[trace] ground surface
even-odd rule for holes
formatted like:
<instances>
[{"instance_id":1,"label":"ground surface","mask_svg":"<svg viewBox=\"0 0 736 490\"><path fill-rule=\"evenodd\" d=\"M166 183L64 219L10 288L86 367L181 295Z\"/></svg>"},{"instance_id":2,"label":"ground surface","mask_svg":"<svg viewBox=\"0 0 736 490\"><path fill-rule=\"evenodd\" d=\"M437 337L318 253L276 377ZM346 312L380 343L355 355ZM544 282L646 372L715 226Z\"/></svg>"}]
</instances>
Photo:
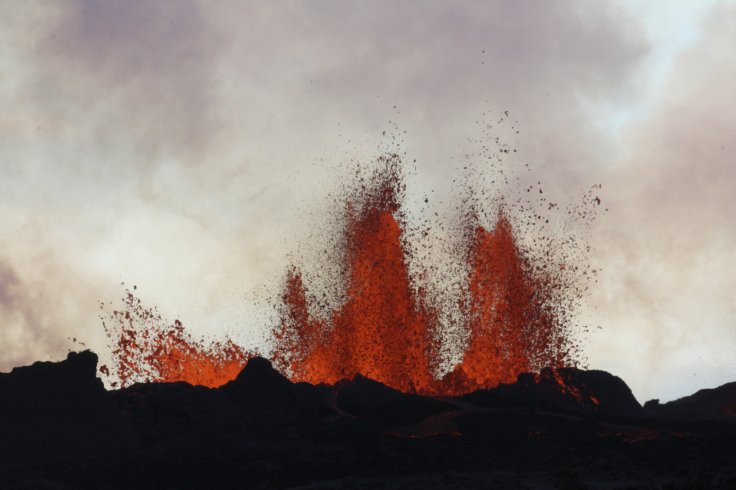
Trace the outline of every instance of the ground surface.
<instances>
[{"instance_id":1,"label":"ground surface","mask_svg":"<svg viewBox=\"0 0 736 490\"><path fill-rule=\"evenodd\" d=\"M605 372L565 369L521 376L516 383L455 398L433 398L404 394L362 377L327 387L292 383L271 368L267 360L254 358L235 381L215 390L181 383L137 385L108 393L96 375L97 358L92 352L73 353L62 363L37 363L0 376L0 488L301 488L305 489L416 488L660 488L664 489L736 488L736 382L667 404L649 403L642 409L623 381Z\"/></svg>"}]
</instances>

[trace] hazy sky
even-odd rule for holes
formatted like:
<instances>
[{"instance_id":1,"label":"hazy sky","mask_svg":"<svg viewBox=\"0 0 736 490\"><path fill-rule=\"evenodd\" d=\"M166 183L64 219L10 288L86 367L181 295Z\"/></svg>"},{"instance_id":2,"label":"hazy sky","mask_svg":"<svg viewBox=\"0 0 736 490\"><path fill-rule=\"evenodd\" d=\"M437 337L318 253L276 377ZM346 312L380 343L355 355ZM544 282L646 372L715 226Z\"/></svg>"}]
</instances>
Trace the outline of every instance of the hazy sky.
<instances>
[{"instance_id":1,"label":"hazy sky","mask_svg":"<svg viewBox=\"0 0 736 490\"><path fill-rule=\"evenodd\" d=\"M268 326L259 298L282 277L289 258L331 204L326 193L336 190L348 159L372 156L390 119L396 123L409 158L417 160L409 196L433 190L442 202L483 113L510 112L521 132L513 144L554 198L576 200L591 184L603 184L600 196L609 210L591 228L592 263L603 270L580 319L599 326L587 339L591 367L609 370L625 379L641 402L652 397L670 399L736 379L736 96L736 2L544 1L229 2L88 0L26 1L0 0L0 339L0 371L40 359L62 359L76 337L104 355L105 341L98 302L118 300L121 280L138 286L141 298L169 318L180 317L196 334L232 335L246 345L263 346Z\"/></svg>"}]
</instances>

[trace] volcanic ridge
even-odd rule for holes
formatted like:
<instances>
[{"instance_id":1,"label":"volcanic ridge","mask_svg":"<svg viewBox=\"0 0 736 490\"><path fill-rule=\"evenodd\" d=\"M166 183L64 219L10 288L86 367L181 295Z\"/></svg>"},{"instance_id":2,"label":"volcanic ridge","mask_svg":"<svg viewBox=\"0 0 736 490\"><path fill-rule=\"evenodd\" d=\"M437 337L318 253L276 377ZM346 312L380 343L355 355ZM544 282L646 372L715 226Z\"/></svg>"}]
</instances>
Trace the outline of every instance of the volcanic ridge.
<instances>
[{"instance_id":1,"label":"volcanic ridge","mask_svg":"<svg viewBox=\"0 0 736 490\"><path fill-rule=\"evenodd\" d=\"M360 375L331 384L294 383L282 375L265 358L253 357L235 379L216 389L184 383L141 383L108 392L97 375L97 354L86 351L70 353L62 363L40 362L0 375L0 488L596 488L733 488L736 484L736 382L668 403L648 402L642 408L623 380L606 372L563 368L520 374L515 382L458 396L426 396L402 392Z\"/></svg>"}]
</instances>

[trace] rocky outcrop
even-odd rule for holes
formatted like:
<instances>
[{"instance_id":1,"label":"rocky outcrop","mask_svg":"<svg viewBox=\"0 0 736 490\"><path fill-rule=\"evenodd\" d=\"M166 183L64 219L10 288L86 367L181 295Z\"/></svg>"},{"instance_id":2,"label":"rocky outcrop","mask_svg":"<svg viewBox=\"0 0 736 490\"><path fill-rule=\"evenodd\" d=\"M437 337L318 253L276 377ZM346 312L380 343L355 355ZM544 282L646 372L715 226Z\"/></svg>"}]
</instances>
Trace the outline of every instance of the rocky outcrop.
<instances>
[{"instance_id":1,"label":"rocky outcrop","mask_svg":"<svg viewBox=\"0 0 736 490\"><path fill-rule=\"evenodd\" d=\"M133 442L123 420L102 383L96 376L97 355L89 351L77 353L70 352L66 360L58 363L46 362L37 362L30 366L14 368L10 373L0 374L0 468L7 466L30 466L86 458L96 459L127 447Z\"/></svg>"},{"instance_id":2,"label":"rocky outcrop","mask_svg":"<svg viewBox=\"0 0 736 490\"><path fill-rule=\"evenodd\" d=\"M505 407L516 406L544 410L568 412L590 416L605 417L636 417L642 415L641 407L624 381L604 371L588 371L571 368L547 368L538 373L526 373L519 375L516 382L511 384L504 384L492 389L482 390L460 397L466 401L483 407Z\"/></svg>"},{"instance_id":3,"label":"rocky outcrop","mask_svg":"<svg viewBox=\"0 0 736 490\"><path fill-rule=\"evenodd\" d=\"M703 420L728 421L736 423L736 382L732 382L713 389L703 389L691 395L660 405L659 400L652 400L646 403L644 408L647 415L653 417L664 417L674 419Z\"/></svg>"}]
</instances>

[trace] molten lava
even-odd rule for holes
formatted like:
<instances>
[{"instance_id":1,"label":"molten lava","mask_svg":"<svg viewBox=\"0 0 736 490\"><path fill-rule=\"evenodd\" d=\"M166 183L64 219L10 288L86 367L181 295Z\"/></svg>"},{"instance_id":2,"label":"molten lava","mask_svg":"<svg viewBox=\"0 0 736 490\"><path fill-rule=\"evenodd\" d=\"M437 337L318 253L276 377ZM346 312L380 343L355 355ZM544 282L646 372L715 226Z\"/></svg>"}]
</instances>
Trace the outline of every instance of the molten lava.
<instances>
[{"instance_id":1,"label":"molten lava","mask_svg":"<svg viewBox=\"0 0 736 490\"><path fill-rule=\"evenodd\" d=\"M398 219L401 185L397 156L390 156L384 163L388 168L348 204L345 234L344 269L348 275L345 304L320 319L310 316L307 292L298 269L290 268L282 298L284 306L281 324L275 332L276 344L274 359L277 365L295 380L313 383L331 383L360 374L402 391L429 394L455 395L514 381L518 374L549 366L560 367L569 360L565 330L555 312L553 301L556 284L541 268L534 269L518 247L511 223L502 208L492 231L477 224L467 243L468 285L461 303L469 340L462 361L453 371L438 379L440 342L435 311L413 284L408 270L407 254L402 245L402 228Z\"/></svg>"},{"instance_id":2,"label":"molten lava","mask_svg":"<svg viewBox=\"0 0 736 490\"><path fill-rule=\"evenodd\" d=\"M533 269L518 248L511 223L505 213L500 211L494 229L489 231L478 225L470 240L468 259L471 268L463 308L470 339L462 361L444 380L442 391L459 394L482 388L490 388L502 383L513 383L519 373L535 371L547 366L558 367L564 365L566 358L564 331L549 304L549 295L555 284L543 274Z\"/></svg>"},{"instance_id":3,"label":"molten lava","mask_svg":"<svg viewBox=\"0 0 736 490\"><path fill-rule=\"evenodd\" d=\"M251 356L249 353L229 340L216 343L208 347L195 340L187 333L179 320L175 320L174 325L165 325L160 315L154 310L144 308L138 299L129 290L123 299L125 309L114 311L111 316L112 324L102 323L113 343L112 352L115 362L113 368L122 388L136 382L170 382L185 381L191 384L212 387L218 387L236 378ZM101 366L100 371L104 374L109 374L108 366ZM111 386L118 387L118 381L112 381Z\"/></svg>"},{"instance_id":4,"label":"molten lava","mask_svg":"<svg viewBox=\"0 0 736 490\"><path fill-rule=\"evenodd\" d=\"M294 381L333 384L342 379L363 375L402 391L426 394L456 395L515 381L517 374L575 363L565 309L570 305L560 303L560 291L568 286L556 276L550 263L542 264L521 248L506 206L499 206L494 225L486 229L472 213L466 213L464 253L466 268L457 281L464 285L458 298L464 331L461 361L443 375L441 371L443 340L438 318L441 305L432 304L411 276L401 209L404 189L401 158L393 154L378 159L379 170L348 195L345 202L339 270L345 275L343 301L336 307L327 308L312 304L300 270L290 266L279 302L280 322L274 329L274 365ZM114 312L115 328L106 329L113 342L114 370L123 387L134 381L180 381L216 387L236 377L251 354L230 341L205 347L186 334L180 322L163 327L160 316L140 306L140 301L128 292L125 311ZM557 263L557 273L565 269Z\"/></svg>"},{"instance_id":5,"label":"molten lava","mask_svg":"<svg viewBox=\"0 0 736 490\"><path fill-rule=\"evenodd\" d=\"M434 381L430 357L431 332L412 292L405 252L401 244L402 229L395 215L398 209L396 198L397 179L389 178L382 182L369 196L363 209L348 208L345 255L348 274L346 301L340 309L332 312L327 323L309 316L305 289L300 274L295 268L290 270L282 299L286 307L280 327L276 333L277 345L274 356L277 365L289 373L294 380L315 383L334 383L343 378L352 378L359 374L403 391L430 392Z\"/></svg>"}]
</instances>

